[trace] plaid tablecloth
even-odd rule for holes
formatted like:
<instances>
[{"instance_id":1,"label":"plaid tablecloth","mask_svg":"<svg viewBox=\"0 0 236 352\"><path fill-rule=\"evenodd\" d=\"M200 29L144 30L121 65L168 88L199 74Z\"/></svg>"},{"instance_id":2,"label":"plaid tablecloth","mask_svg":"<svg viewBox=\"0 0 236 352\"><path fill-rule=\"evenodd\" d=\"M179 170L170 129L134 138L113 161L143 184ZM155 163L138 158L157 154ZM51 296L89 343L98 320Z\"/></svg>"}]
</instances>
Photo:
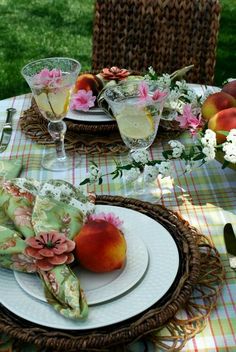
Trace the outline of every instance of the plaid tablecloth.
<instances>
[{"instance_id":1,"label":"plaid tablecloth","mask_svg":"<svg viewBox=\"0 0 236 352\"><path fill-rule=\"evenodd\" d=\"M176 160L175 165L176 173L175 186L165 180L159 184L163 197L156 201L179 213L202 233L210 237L221 255L226 271L225 283L216 308L209 317L205 329L187 343L183 350L187 352L206 351L212 352L219 351L236 351L236 310L235 306L236 298L236 273L229 268L223 237L223 227L225 223L231 222L236 230L236 181L235 172L229 168L222 170L221 164L215 161L196 169L190 174L183 175L182 164ZM32 177L39 180L46 180L52 178L61 178L77 186L86 176L90 160L95 160L105 174L114 168L114 157L104 156L82 156L81 165L69 171L61 172L53 172L42 169L40 164L43 155L48 151L49 147L39 146L28 139L21 133L19 125L19 118L23 111L30 106L30 95L24 95L0 101L0 130L6 117L6 108L11 107L17 108L17 112L13 119L13 131L10 143L6 150L0 157L4 160L22 158L24 168L21 174L22 177ZM116 179L107 176L101 186L88 186L89 191L94 191L98 194L125 195L127 190L124 179ZM151 157L157 158L163 148L162 143L155 142L150 151ZM129 351L146 351L140 342L129 347ZM147 351L154 351L154 348L150 345ZM4 344L0 345L0 351L4 351ZM116 156L121 161L125 156ZM184 136L185 141L188 142L188 137Z\"/></svg>"}]
</instances>

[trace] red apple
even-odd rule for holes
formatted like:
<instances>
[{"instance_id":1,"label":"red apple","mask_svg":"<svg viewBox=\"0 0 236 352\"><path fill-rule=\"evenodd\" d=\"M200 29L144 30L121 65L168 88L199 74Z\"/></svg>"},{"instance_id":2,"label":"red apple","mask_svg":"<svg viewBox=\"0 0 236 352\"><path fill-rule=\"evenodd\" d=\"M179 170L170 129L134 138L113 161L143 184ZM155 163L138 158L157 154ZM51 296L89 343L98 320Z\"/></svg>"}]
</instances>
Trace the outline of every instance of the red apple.
<instances>
[{"instance_id":1,"label":"red apple","mask_svg":"<svg viewBox=\"0 0 236 352\"><path fill-rule=\"evenodd\" d=\"M232 107L236 107L236 99L235 99L230 95L226 93L221 91L221 92L214 93L209 96L208 97L204 102L201 109L202 115L204 119L208 120L214 116L217 113L222 110L227 109Z\"/></svg>"},{"instance_id":2,"label":"red apple","mask_svg":"<svg viewBox=\"0 0 236 352\"><path fill-rule=\"evenodd\" d=\"M95 75L89 73L85 73L78 76L77 80L76 80L74 92L76 93L79 90L85 90L87 91L92 90L93 94L93 95L97 97L103 87L103 83L100 78L99 78Z\"/></svg>"},{"instance_id":3,"label":"red apple","mask_svg":"<svg viewBox=\"0 0 236 352\"><path fill-rule=\"evenodd\" d=\"M208 123L208 128L209 128L216 132L216 136L217 140L218 143L222 143L226 140L226 136L217 132L218 131L229 131L234 128L235 130L236 126L236 108L234 107L235 108L231 108L223 110L219 112L210 119Z\"/></svg>"},{"instance_id":4,"label":"red apple","mask_svg":"<svg viewBox=\"0 0 236 352\"><path fill-rule=\"evenodd\" d=\"M75 251L75 257L83 267L94 272L109 272L121 268L124 263L126 255L126 242L124 236L120 230L112 224L104 220L91 220L84 225L74 240L76 244Z\"/></svg>"},{"instance_id":5,"label":"red apple","mask_svg":"<svg viewBox=\"0 0 236 352\"><path fill-rule=\"evenodd\" d=\"M236 99L236 80L234 80L229 82L223 86L222 91L232 96Z\"/></svg>"}]
</instances>

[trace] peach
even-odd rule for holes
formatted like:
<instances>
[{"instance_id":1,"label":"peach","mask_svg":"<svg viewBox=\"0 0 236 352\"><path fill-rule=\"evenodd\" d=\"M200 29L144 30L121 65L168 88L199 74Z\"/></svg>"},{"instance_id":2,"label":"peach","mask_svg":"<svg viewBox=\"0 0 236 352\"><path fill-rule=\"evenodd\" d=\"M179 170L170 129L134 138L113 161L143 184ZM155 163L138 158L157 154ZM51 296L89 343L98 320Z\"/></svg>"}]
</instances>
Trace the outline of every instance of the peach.
<instances>
[{"instance_id":1,"label":"peach","mask_svg":"<svg viewBox=\"0 0 236 352\"><path fill-rule=\"evenodd\" d=\"M222 91L232 96L236 99L236 80L234 80L229 82L223 86Z\"/></svg>"},{"instance_id":2,"label":"peach","mask_svg":"<svg viewBox=\"0 0 236 352\"><path fill-rule=\"evenodd\" d=\"M208 122L208 128L216 132L216 136L217 140L218 143L222 143L226 140L226 136L222 134L217 132L218 131L229 131L234 128L236 128L236 108L234 107L232 108L226 109L219 112L211 118Z\"/></svg>"},{"instance_id":3,"label":"peach","mask_svg":"<svg viewBox=\"0 0 236 352\"><path fill-rule=\"evenodd\" d=\"M217 113L222 110L227 109L232 107L236 107L236 99L235 99L230 95L226 93L221 91L221 92L214 93L207 97L207 98L204 102L201 109L202 115L204 119L208 120L214 116Z\"/></svg>"},{"instance_id":4,"label":"peach","mask_svg":"<svg viewBox=\"0 0 236 352\"><path fill-rule=\"evenodd\" d=\"M75 257L83 267L94 272L109 272L121 268L125 262L127 245L124 236L120 230L112 224L104 220L96 220L98 219L87 222L73 240L76 242L75 253Z\"/></svg>"},{"instance_id":5,"label":"peach","mask_svg":"<svg viewBox=\"0 0 236 352\"><path fill-rule=\"evenodd\" d=\"M78 76L76 81L75 86L74 92L76 93L79 90L85 90L87 91L92 90L93 94L93 95L97 97L99 93L102 89L103 87L103 83L100 78L99 78L95 75L89 73L85 73Z\"/></svg>"}]
</instances>

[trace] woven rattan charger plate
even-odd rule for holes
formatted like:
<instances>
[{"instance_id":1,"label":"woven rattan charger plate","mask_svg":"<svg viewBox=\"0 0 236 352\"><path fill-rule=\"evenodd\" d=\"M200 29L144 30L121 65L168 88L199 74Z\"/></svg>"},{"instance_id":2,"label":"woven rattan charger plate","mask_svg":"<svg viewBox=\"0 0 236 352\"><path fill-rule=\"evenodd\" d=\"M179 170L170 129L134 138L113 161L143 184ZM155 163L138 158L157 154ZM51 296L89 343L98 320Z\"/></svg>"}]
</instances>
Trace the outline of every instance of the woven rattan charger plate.
<instances>
[{"instance_id":1,"label":"woven rattan charger plate","mask_svg":"<svg viewBox=\"0 0 236 352\"><path fill-rule=\"evenodd\" d=\"M66 150L70 150L78 152L82 154L96 154L111 155L126 152L127 148L123 142L118 131L117 123L113 120L103 123L79 122L66 119L67 131L65 137L65 146ZM46 145L53 145L52 139L47 129L48 121L42 116L37 107L34 100L32 100L32 104L30 108L24 111L24 112L20 119L20 126L22 131L30 138L39 144ZM177 122L161 121L158 132L158 140L165 138L170 138L181 133Z\"/></svg>"},{"instance_id":2,"label":"woven rattan charger plate","mask_svg":"<svg viewBox=\"0 0 236 352\"><path fill-rule=\"evenodd\" d=\"M127 198L110 196L97 196L97 204L120 206L138 211L152 218L164 226L175 240L180 253L181 261L178 276L171 288L163 298L143 313L121 323L98 329L83 331L66 331L47 328L29 322L17 317L1 306L0 313L0 330L12 337L25 342L33 343L41 349L47 348L51 351L81 351L108 350L115 351L136 340L142 336L148 335L162 350L171 351L180 350L187 341L204 328L206 319L214 307L222 286L224 273L218 252L205 236L201 235L196 229L192 227L177 214L160 205L155 205L137 200ZM182 308L185 318L178 319L178 312ZM158 335L158 330L166 331L165 335Z\"/></svg>"}]
</instances>

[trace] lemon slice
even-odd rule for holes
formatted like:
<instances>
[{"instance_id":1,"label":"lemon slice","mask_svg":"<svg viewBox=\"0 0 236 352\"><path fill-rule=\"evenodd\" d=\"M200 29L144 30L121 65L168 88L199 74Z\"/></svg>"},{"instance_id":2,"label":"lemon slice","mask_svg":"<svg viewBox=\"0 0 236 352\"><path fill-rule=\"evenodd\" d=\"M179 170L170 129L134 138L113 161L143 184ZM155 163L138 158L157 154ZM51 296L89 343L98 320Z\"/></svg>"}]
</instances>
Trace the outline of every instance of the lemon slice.
<instances>
[{"instance_id":1,"label":"lemon slice","mask_svg":"<svg viewBox=\"0 0 236 352\"><path fill-rule=\"evenodd\" d=\"M55 93L48 93L48 95L44 92L43 91L40 95L36 95L35 98L37 104L40 109L46 112L54 113L59 116L64 114L67 112L69 103L70 93L70 89L69 91L67 87L66 89L62 89L58 91Z\"/></svg>"},{"instance_id":2,"label":"lemon slice","mask_svg":"<svg viewBox=\"0 0 236 352\"><path fill-rule=\"evenodd\" d=\"M147 138L154 133L155 129L154 119L151 113L145 108L135 109L132 107L125 107L121 112L121 113L116 116L116 118L120 132L122 135L128 138L139 139L143 139Z\"/></svg>"}]
</instances>

